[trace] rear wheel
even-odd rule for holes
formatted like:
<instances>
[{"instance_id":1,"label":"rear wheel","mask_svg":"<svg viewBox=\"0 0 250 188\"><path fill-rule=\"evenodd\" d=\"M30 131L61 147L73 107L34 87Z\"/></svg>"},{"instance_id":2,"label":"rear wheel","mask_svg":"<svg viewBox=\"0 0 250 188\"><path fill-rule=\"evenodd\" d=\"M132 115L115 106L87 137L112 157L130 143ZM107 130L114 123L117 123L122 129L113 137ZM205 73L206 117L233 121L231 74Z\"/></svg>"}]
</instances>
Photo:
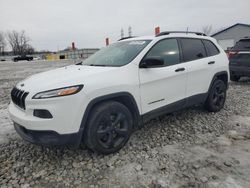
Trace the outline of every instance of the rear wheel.
<instances>
[{"instance_id":1,"label":"rear wheel","mask_svg":"<svg viewBox=\"0 0 250 188\"><path fill-rule=\"evenodd\" d=\"M230 78L231 82L232 81L238 82L240 78L240 76L231 75Z\"/></svg>"},{"instance_id":2,"label":"rear wheel","mask_svg":"<svg viewBox=\"0 0 250 188\"><path fill-rule=\"evenodd\" d=\"M205 107L208 111L215 112L220 111L224 106L224 105L226 98L226 87L225 83L221 80L215 80L209 92L208 98L207 99L205 103Z\"/></svg>"},{"instance_id":3,"label":"rear wheel","mask_svg":"<svg viewBox=\"0 0 250 188\"><path fill-rule=\"evenodd\" d=\"M99 153L106 154L114 153L118 151L126 144L129 139L132 132L133 123L133 119L131 113L126 106L118 102L111 101L109 102L105 102L98 105L93 109L90 115L85 132L84 136L84 140L88 148Z\"/></svg>"}]
</instances>

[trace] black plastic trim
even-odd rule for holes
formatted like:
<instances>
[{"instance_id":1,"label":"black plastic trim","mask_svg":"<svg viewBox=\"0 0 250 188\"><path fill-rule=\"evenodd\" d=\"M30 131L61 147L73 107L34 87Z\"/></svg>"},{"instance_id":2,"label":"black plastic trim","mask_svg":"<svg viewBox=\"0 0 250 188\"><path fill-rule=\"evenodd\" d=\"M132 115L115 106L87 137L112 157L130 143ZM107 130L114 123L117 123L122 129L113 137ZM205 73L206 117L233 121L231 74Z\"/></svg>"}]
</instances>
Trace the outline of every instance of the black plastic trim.
<instances>
[{"instance_id":1,"label":"black plastic trim","mask_svg":"<svg viewBox=\"0 0 250 188\"><path fill-rule=\"evenodd\" d=\"M135 38L137 36L131 36L127 37L124 37L119 39L118 41L122 41L128 39Z\"/></svg>"},{"instance_id":2,"label":"black plastic trim","mask_svg":"<svg viewBox=\"0 0 250 188\"><path fill-rule=\"evenodd\" d=\"M34 144L50 147L48 146L68 146L72 148L76 148L79 146L81 137L80 132L69 134L58 134L57 132L53 131L43 131L31 130L27 129L20 125L14 122L14 127L17 133L25 140Z\"/></svg>"},{"instance_id":3,"label":"black plastic trim","mask_svg":"<svg viewBox=\"0 0 250 188\"><path fill-rule=\"evenodd\" d=\"M109 100L115 100L120 97L129 97L129 98L132 103L132 108L133 108L135 112L133 113L132 113L134 120L134 125L139 124L140 124L141 121L140 116L139 110L136 102L134 98L130 93L126 92L117 92L119 93L115 93L102 96L96 98L91 101L88 105L84 113L80 128L80 132L83 133L84 129L91 111L96 104L102 102Z\"/></svg>"},{"instance_id":4,"label":"black plastic trim","mask_svg":"<svg viewBox=\"0 0 250 188\"><path fill-rule=\"evenodd\" d=\"M175 112L182 109L195 105L197 105L201 104L205 102L208 95L207 93L202 93L204 94L200 94L189 97L173 103L167 105L154 110L146 113L142 115L143 122L146 122L152 119L161 115L162 115Z\"/></svg>"},{"instance_id":5,"label":"black plastic trim","mask_svg":"<svg viewBox=\"0 0 250 188\"><path fill-rule=\"evenodd\" d=\"M25 102L25 100L29 93L19 89L15 87L14 87L11 92L11 98L14 104L23 109L24 110L26 109Z\"/></svg>"},{"instance_id":6,"label":"black plastic trim","mask_svg":"<svg viewBox=\"0 0 250 188\"><path fill-rule=\"evenodd\" d=\"M148 103L149 105L152 104L166 100L164 99L165 98L154 101Z\"/></svg>"},{"instance_id":7,"label":"black plastic trim","mask_svg":"<svg viewBox=\"0 0 250 188\"><path fill-rule=\"evenodd\" d=\"M202 93L204 94L199 94L192 96L188 97L186 103L185 107L190 107L196 105L202 104L205 103L206 100L208 96L208 93Z\"/></svg>"},{"instance_id":8,"label":"black plastic trim","mask_svg":"<svg viewBox=\"0 0 250 188\"><path fill-rule=\"evenodd\" d=\"M176 33L191 34L195 34L201 36L208 36L204 33L200 32L186 31L166 31L162 32L155 36L157 37L171 34L172 33Z\"/></svg>"},{"instance_id":9,"label":"black plastic trim","mask_svg":"<svg viewBox=\"0 0 250 188\"><path fill-rule=\"evenodd\" d=\"M167 105L156 109L146 113L142 115L142 119L144 123L148 121L161 115L171 113L175 111L177 111L181 109L182 109L186 102L186 99L184 99L179 101L178 101Z\"/></svg>"},{"instance_id":10,"label":"black plastic trim","mask_svg":"<svg viewBox=\"0 0 250 188\"><path fill-rule=\"evenodd\" d=\"M216 73L213 77L212 81L211 81L208 92L209 92L215 80L218 79L219 75L220 76L226 75L227 79L226 84L227 90L228 88L228 77L229 79L228 75L229 76L227 71L222 71L217 73Z\"/></svg>"},{"instance_id":11,"label":"black plastic trim","mask_svg":"<svg viewBox=\"0 0 250 188\"><path fill-rule=\"evenodd\" d=\"M51 119L54 117L52 115L48 110L44 109L35 109L33 112L33 116L40 118L47 119Z\"/></svg>"}]
</instances>

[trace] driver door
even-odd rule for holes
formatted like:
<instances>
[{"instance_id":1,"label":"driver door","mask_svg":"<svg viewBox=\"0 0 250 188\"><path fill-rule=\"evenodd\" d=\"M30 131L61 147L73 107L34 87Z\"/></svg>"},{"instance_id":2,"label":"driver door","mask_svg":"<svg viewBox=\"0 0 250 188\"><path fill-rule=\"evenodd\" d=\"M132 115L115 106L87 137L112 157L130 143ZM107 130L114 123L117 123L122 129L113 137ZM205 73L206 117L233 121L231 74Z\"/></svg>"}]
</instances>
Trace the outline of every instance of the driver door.
<instances>
[{"instance_id":1,"label":"driver door","mask_svg":"<svg viewBox=\"0 0 250 188\"><path fill-rule=\"evenodd\" d=\"M140 88L141 102L142 114L144 114L151 111L171 104L175 105L175 102L179 101L178 105L183 106L185 103L186 94L187 76L187 72L186 68L185 63L181 63L181 60L179 51L179 47L177 39L170 38L172 39L165 39L158 42L151 48L142 61L146 59L157 59L165 61L163 66L155 67L139 68Z\"/></svg>"}]
</instances>

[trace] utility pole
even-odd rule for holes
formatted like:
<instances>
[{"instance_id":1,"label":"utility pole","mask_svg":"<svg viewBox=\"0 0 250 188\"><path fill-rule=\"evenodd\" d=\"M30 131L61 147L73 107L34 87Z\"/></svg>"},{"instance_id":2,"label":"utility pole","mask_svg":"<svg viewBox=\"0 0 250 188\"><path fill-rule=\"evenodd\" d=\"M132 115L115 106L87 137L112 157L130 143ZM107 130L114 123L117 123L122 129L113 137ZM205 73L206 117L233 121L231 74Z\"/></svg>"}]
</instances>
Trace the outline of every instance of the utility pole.
<instances>
[{"instance_id":1,"label":"utility pole","mask_svg":"<svg viewBox=\"0 0 250 188\"><path fill-rule=\"evenodd\" d=\"M128 28L128 36L131 37L132 37L132 27L130 25Z\"/></svg>"},{"instance_id":2,"label":"utility pole","mask_svg":"<svg viewBox=\"0 0 250 188\"><path fill-rule=\"evenodd\" d=\"M122 27L121 32L121 39L124 38L124 31Z\"/></svg>"},{"instance_id":3,"label":"utility pole","mask_svg":"<svg viewBox=\"0 0 250 188\"><path fill-rule=\"evenodd\" d=\"M108 46L110 42L108 37L107 39L106 37L105 42L107 47Z\"/></svg>"}]
</instances>

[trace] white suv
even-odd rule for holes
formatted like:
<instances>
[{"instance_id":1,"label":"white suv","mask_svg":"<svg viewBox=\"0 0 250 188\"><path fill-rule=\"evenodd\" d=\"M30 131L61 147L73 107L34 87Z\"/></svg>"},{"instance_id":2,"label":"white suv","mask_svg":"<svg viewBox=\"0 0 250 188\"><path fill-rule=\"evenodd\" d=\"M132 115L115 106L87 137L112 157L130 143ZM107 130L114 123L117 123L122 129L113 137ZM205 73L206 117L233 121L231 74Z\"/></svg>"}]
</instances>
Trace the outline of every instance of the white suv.
<instances>
[{"instance_id":1,"label":"white suv","mask_svg":"<svg viewBox=\"0 0 250 188\"><path fill-rule=\"evenodd\" d=\"M200 33L172 32L163 32L156 36L131 38L120 41L102 49L82 63L77 64L34 75L22 81L15 86L11 93L12 100L9 106L9 113L16 130L25 140L42 145L60 145L77 146L83 141L90 149L100 153L109 154L117 151L126 144L134 128L146 121L159 115L172 112L192 105L203 104L207 110L215 112L223 108L226 97L229 77L228 57L214 39Z\"/></svg>"}]
</instances>

